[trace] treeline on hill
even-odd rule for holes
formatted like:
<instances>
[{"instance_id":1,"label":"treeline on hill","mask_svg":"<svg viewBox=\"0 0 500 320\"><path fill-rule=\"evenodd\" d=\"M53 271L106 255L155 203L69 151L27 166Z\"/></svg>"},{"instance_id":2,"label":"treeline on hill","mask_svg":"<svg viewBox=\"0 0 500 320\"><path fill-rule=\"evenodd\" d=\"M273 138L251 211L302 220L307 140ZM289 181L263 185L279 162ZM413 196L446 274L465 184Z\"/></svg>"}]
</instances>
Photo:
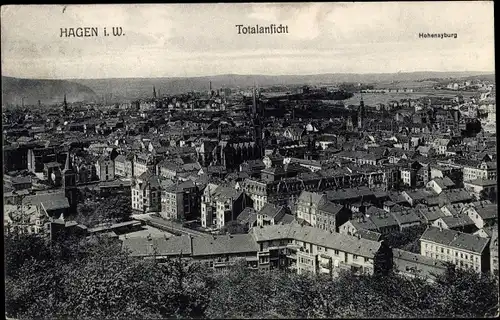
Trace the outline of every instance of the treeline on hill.
<instances>
[{"instance_id":1,"label":"treeline on hill","mask_svg":"<svg viewBox=\"0 0 500 320\"><path fill-rule=\"evenodd\" d=\"M345 273L334 280L322 276L300 275L291 272L277 271L263 273L247 270L241 263L222 275L217 275L198 263L186 263L180 259L173 259L165 264L133 258L121 250L119 242L104 238L82 239L68 239L62 243L48 243L35 235L7 235L5 240L6 252L6 316L18 319L72 319L142 319L185 318L328 318L351 317L474 317L493 316L498 314L498 280L487 274L479 275L471 271L454 270L451 266L433 285L421 279L408 279L392 274L387 275L361 276Z\"/></svg>"}]
</instances>

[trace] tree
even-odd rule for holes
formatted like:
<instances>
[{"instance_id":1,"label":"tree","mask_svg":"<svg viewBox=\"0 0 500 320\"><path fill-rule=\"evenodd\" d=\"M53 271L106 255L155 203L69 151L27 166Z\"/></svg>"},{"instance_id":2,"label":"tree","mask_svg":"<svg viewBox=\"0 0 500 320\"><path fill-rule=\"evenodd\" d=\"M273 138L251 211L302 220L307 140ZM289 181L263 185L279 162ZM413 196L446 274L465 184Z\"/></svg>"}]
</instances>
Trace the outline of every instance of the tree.
<instances>
[{"instance_id":1,"label":"tree","mask_svg":"<svg viewBox=\"0 0 500 320\"><path fill-rule=\"evenodd\" d=\"M5 252L5 262L6 276L14 277L19 273L19 269L23 266L25 262L32 259L38 261L45 261L50 259L50 249L43 238L34 234L22 234L15 232L7 233L4 238Z\"/></svg>"},{"instance_id":2,"label":"tree","mask_svg":"<svg viewBox=\"0 0 500 320\"><path fill-rule=\"evenodd\" d=\"M488 191L487 191L483 189L480 193L480 200L488 200L492 202L492 203L496 203L497 195L497 191L493 188L492 188Z\"/></svg>"},{"instance_id":3,"label":"tree","mask_svg":"<svg viewBox=\"0 0 500 320\"><path fill-rule=\"evenodd\" d=\"M479 273L471 269L465 269L457 268L452 264L448 264L446 272L436 278L436 288L440 297L442 297L435 306L434 314L437 316L466 317L491 317L498 314L499 307L498 284L498 278L488 273Z\"/></svg>"},{"instance_id":4,"label":"tree","mask_svg":"<svg viewBox=\"0 0 500 320\"><path fill-rule=\"evenodd\" d=\"M118 222L130 220L132 212L131 205L131 198L123 195L117 195L119 196L109 197L100 201L87 201L78 205L77 210L77 215L75 216L75 220L89 227L92 227L98 224L108 222Z\"/></svg>"},{"instance_id":5,"label":"tree","mask_svg":"<svg viewBox=\"0 0 500 320\"><path fill-rule=\"evenodd\" d=\"M55 250L44 260L30 259L23 262L15 276L6 276L6 307L7 315L17 318L53 318L114 319L153 319L187 317L202 317L208 302L208 298L214 284L207 272L196 264L185 265L181 260L172 260L162 264L152 260L143 260L131 257L123 249L118 241L104 237L95 237L78 242L72 241L65 247L72 255L72 259L64 259L62 251Z\"/></svg>"},{"instance_id":6,"label":"tree","mask_svg":"<svg viewBox=\"0 0 500 320\"><path fill-rule=\"evenodd\" d=\"M221 234L229 234L227 233L234 234L244 234L248 232L247 228L243 225L238 222L237 220L233 220L224 225L221 229Z\"/></svg>"},{"instance_id":7,"label":"tree","mask_svg":"<svg viewBox=\"0 0 500 320\"><path fill-rule=\"evenodd\" d=\"M426 229L426 225L418 225L406 228L401 231L396 232L392 232L386 235L385 238L389 246L405 250L416 253L420 253L419 239Z\"/></svg>"},{"instance_id":8,"label":"tree","mask_svg":"<svg viewBox=\"0 0 500 320\"><path fill-rule=\"evenodd\" d=\"M325 275L287 273L280 270L261 272L249 270L245 258L222 274L214 274L202 264L180 257L160 263L156 259L145 260L132 257L121 248L121 243L115 239L97 236L49 243L31 235L19 234L6 239L6 257L7 271L5 279L6 291L6 316L21 319L45 318L114 319L215 318L333 318L358 317L369 318L400 317L486 317L498 314L498 277L469 270L456 269L451 263L444 274L436 276L436 280L433 284L419 278L408 278L389 272L381 272L371 275L343 271L335 278Z\"/></svg>"}]
</instances>

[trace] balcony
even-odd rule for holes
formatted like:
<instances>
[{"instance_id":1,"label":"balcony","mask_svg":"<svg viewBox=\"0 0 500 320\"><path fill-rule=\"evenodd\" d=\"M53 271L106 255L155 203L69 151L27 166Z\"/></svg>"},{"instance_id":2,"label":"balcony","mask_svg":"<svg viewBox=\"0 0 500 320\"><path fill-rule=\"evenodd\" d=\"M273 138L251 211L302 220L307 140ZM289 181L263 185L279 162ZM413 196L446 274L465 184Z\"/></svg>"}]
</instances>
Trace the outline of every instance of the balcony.
<instances>
[{"instance_id":1,"label":"balcony","mask_svg":"<svg viewBox=\"0 0 500 320\"><path fill-rule=\"evenodd\" d=\"M216 261L218 262L214 262L214 268L217 268L231 266L235 264L235 262L233 261Z\"/></svg>"},{"instance_id":2,"label":"balcony","mask_svg":"<svg viewBox=\"0 0 500 320\"><path fill-rule=\"evenodd\" d=\"M288 253L286 256L287 258L295 260L297 259L297 255L294 253Z\"/></svg>"}]
</instances>

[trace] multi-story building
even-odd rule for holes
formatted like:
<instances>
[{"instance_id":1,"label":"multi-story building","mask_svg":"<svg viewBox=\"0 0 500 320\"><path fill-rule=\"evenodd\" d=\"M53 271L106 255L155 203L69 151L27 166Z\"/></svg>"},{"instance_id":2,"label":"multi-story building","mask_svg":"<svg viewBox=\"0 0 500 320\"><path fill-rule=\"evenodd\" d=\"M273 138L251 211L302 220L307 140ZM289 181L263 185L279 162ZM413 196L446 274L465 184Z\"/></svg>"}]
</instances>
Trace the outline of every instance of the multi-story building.
<instances>
[{"instance_id":1,"label":"multi-story building","mask_svg":"<svg viewBox=\"0 0 500 320\"><path fill-rule=\"evenodd\" d=\"M96 165L96 172L98 177L100 181L106 181L113 180L115 171L114 165L114 161L108 156L102 156L97 160Z\"/></svg>"},{"instance_id":2,"label":"multi-story building","mask_svg":"<svg viewBox=\"0 0 500 320\"><path fill-rule=\"evenodd\" d=\"M463 170L459 167L442 163L443 164L434 164L430 165L430 175L429 179L442 178L449 177L457 186L461 185L463 178Z\"/></svg>"},{"instance_id":3,"label":"multi-story building","mask_svg":"<svg viewBox=\"0 0 500 320\"><path fill-rule=\"evenodd\" d=\"M208 184L203 193L201 201L201 220L202 227L206 228L214 226L219 229L223 227L227 222L235 220L237 217L243 210L250 201L244 192L229 187L219 186L212 184Z\"/></svg>"},{"instance_id":4,"label":"multi-story building","mask_svg":"<svg viewBox=\"0 0 500 320\"><path fill-rule=\"evenodd\" d=\"M254 179L245 179L241 184L241 189L253 200L254 210L259 211L267 201L274 204L291 206L300 195L303 190L314 192L318 192L365 186L376 184L378 180L385 184L385 172L377 170L376 174L372 172L356 172L347 170L334 170L334 172L326 170L321 170L314 173L299 174L297 177L284 179L277 181L270 181L264 182Z\"/></svg>"},{"instance_id":5,"label":"multi-story building","mask_svg":"<svg viewBox=\"0 0 500 320\"><path fill-rule=\"evenodd\" d=\"M302 191L297 200L296 207L295 205L296 210L295 214L297 218L302 219L309 223L312 226L325 230L335 232L338 226L350 219L350 213L342 206L328 201L326 194L322 194L306 191Z\"/></svg>"},{"instance_id":6,"label":"multi-story building","mask_svg":"<svg viewBox=\"0 0 500 320\"><path fill-rule=\"evenodd\" d=\"M190 220L198 218L199 213L198 188L191 180L187 180L187 181L167 186L161 190L161 210L160 214L164 219L185 220Z\"/></svg>"},{"instance_id":7,"label":"multi-story building","mask_svg":"<svg viewBox=\"0 0 500 320\"><path fill-rule=\"evenodd\" d=\"M491 273L498 276L499 267L498 252L498 229L494 230L493 230L490 241L490 269Z\"/></svg>"},{"instance_id":8,"label":"multi-story building","mask_svg":"<svg viewBox=\"0 0 500 320\"><path fill-rule=\"evenodd\" d=\"M477 179L492 180L496 180L497 174L496 162L485 162L475 163L475 162L470 164L464 165L463 170L463 178L464 182L473 180Z\"/></svg>"},{"instance_id":9,"label":"multi-story building","mask_svg":"<svg viewBox=\"0 0 500 320\"><path fill-rule=\"evenodd\" d=\"M421 251L421 255L437 260L446 261L453 263L460 268L471 268L477 272L485 272L490 270L490 253L488 245L489 239L453 230L440 228L431 226L424 233L420 239Z\"/></svg>"},{"instance_id":10,"label":"multi-story building","mask_svg":"<svg viewBox=\"0 0 500 320\"><path fill-rule=\"evenodd\" d=\"M28 147L20 145L3 145L3 155L4 171L6 172L18 170L22 170L28 168Z\"/></svg>"},{"instance_id":11,"label":"multi-story building","mask_svg":"<svg viewBox=\"0 0 500 320\"><path fill-rule=\"evenodd\" d=\"M391 255L380 247L383 245L379 242L322 230L293 223L285 226L278 226L254 227L250 232L254 237L255 241L259 244L260 252L279 247L286 255L288 261L284 264L296 270L299 274L309 272L327 274L334 277L342 270L350 270L372 274L375 267L375 255L380 252ZM270 258L279 261L280 257L276 256Z\"/></svg>"},{"instance_id":12,"label":"multi-story building","mask_svg":"<svg viewBox=\"0 0 500 320\"><path fill-rule=\"evenodd\" d=\"M463 210L463 214L467 215L474 223L478 229L482 229L486 227L498 224L498 205L487 202L475 202L466 205Z\"/></svg>"},{"instance_id":13,"label":"multi-story building","mask_svg":"<svg viewBox=\"0 0 500 320\"><path fill-rule=\"evenodd\" d=\"M4 186L11 189L16 190L31 189L32 187L32 181L31 176L16 176L4 175Z\"/></svg>"},{"instance_id":14,"label":"multi-story building","mask_svg":"<svg viewBox=\"0 0 500 320\"><path fill-rule=\"evenodd\" d=\"M437 261L431 258L418 254L398 249L393 249L393 253L394 271L399 274L410 278L414 278L418 277L426 279L430 282L434 282L436 276L445 273L447 269L445 263L441 261Z\"/></svg>"},{"instance_id":15,"label":"multi-story building","mask_svg":"<svg viewBox=\"0 0 500 320\"><path fill-rule=\"evenodd\" d=\"M256 212L256 225L259 226L271 225L280 224L286 224L291 223L295 220L294 216L288 213L289 212L287 208L283 206L278 206L270 203L266 203L264 207L258 212ZM249 209L253 210L253 208L246 208L245 210Z\"/></svg>"},{"instance_id":16,"label":"multi-story building","mask_svg":"<svg viewBox=\"0 0 500 320\"><path fill-rule=\"evenodd\" d=\"M66 156L66 151L61 148L52 146L46 147L35 147L28 150L27 159L27 167L29 171L36 173L41 173L44 169L44 164L49 163L56 162L61 164L65 162Z\"/></svg>"},{"instance_id":17,"label":"multi-story building","mask_svg":"<svg viewBox=\"0 0 500 320\"><path fill-rule=\"evenodd\" d=\"M178 236L173 236L169 238L161 237L140 238L138 237L123 239L123 248L130 251L131 255L136 257L149 258L155 257L156 260L162 262L174 258L181 257L185 262L193 261L200 262L208 268L212 269L216 272L223 273L230 267L241 261L247 265L250 269L259 270L269 270L269 251L260 258L258 245L250 234L238 234L232 235L202 237Z\"/></svg>"},{"instance_id":18,"label":"multi-story building","mask_svg":"<svg viewBox=\"0 0 500 320\"><path fill-rule=\"evenodd\" d=\"M155 175L148 171L146 171L136 178L134 180L131 187L132 199L132 209L135 210L145 212L159 212L161 209L161 182L159 177Z\"/></svg>"},{"instance_id":19,"label":"multi-story building","mask_svg":"<svg viewBox=\"0 0 500 320\"><path fill-rule=\"evenodd\" d=\"M114 163L115 172L115 176L125 178L130 178L134 176L134 171L133 158L134 157L121 154L115 158Z\"/></svg>"},{"instance_id":20,"label":"multi-story building","mask_svg":"<svg viewBox=\"0 0 500 320\"><path fill-rule=\"evenodd\" d=\"M464 184L464 188L468 191L478 200L484 197L490 198L496 198L497 188L497 181L495 180L473 179L475 180L465 181Z\"/></svg>"},{"instance_id":21,"label":"multi-story building","mask_svg":"<svg viewBox=\"0 0 500 320\"><path fill-rule=\"evenodd\" d=\"M143 153L139 153L134 156L133 167L133 171L134 177L137 177L141 175L145 172L149 170L153 173L155 171L155 167L154 158L152 155Z\"/></svg>"},{"instance_id":22,"label":"multi-story building","mask_svg":"<svg viewBox=\"0 0 500 320\"><path fill-rule=\"evenodd\" d=\"M400 170L400 174L403 185L413 187L415 187L416 183L416 170L415 170L412 168L401 168Z\"/></svg>"},{"instance_id":23,"label":"multi-story building","mask_svg":"<svg viewBox=\"0 0 500 320\"><path fill-rule=\"evenodd\" d=\"M299 196L296 203L296 214L297 218L302 219L312 225L316 225L316 221L319 210L319 207L327 202L327 196L324 194L320 194L306 191L302 191Z\"/></svg>"}]
</instances>

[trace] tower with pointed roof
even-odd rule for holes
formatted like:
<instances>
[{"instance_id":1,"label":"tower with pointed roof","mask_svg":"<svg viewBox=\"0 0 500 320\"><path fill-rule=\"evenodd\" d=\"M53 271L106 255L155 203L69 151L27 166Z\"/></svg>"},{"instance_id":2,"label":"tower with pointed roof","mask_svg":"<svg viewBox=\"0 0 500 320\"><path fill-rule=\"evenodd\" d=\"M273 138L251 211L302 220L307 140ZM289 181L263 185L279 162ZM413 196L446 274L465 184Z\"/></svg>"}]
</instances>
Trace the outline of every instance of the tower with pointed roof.
<instances>
[{"instance_id":1,"label":"tower with pointed roof","mask_svg":"<svg viewBox=\"0 0 500 320\"><path fill-rule=\"evenodd\" d=\"M365 110L364 103L362 95L361 94L360 104L358 110L358 121L357 126L358 130L359 130L363 129L364 121L364 116Z\"/></svg>"},{"instance_id":2,"label":"tower with pointed roof","mask_svg":"<svg viewBox=\"0 0 500 320\"><path fill-rule=\"evenodd\" d=\"M153 88L153 98L156 99L156 90L154 85Z\"/></svg>"},{"instance_id":3,"label":"tower with pointed roof","mask_svg":"<svg viewBox=\"0 0 500 320\"><path fill-rule=\"evenodd\" d=\"M264 154L264 138L263 123L262 119L264 115L262 109L257 110L257 105L256 90L255 85L252 92L252 112L253 132L254 140L259 149L260 154L259 157L262 157Z\"/></svg>"},{"instance_id":4,"label":"tower with pointed roof","mask_svg":"<svg viewBox=\"0 0 500 320\"><path fill-rule=\"evenodd\" d=\"M72 167L72 165L70 149L68 149L65 166L62 172L63 180L62 178L64 192L68 200L70 206L69 211L71 213L76 213L77 198L76 175Z\"/></svg>"},{"instance_id":5,"label":"tower with pointed roof","mask_svg":"<svg viewBox=\"0 0 500 320\"><path fill-rule=\"evenodd\" d=\"M63 112L66 113L68 112L68 106L67 101L66 94L64 94L63 108Z\"/></svg>"}]
</instances>

